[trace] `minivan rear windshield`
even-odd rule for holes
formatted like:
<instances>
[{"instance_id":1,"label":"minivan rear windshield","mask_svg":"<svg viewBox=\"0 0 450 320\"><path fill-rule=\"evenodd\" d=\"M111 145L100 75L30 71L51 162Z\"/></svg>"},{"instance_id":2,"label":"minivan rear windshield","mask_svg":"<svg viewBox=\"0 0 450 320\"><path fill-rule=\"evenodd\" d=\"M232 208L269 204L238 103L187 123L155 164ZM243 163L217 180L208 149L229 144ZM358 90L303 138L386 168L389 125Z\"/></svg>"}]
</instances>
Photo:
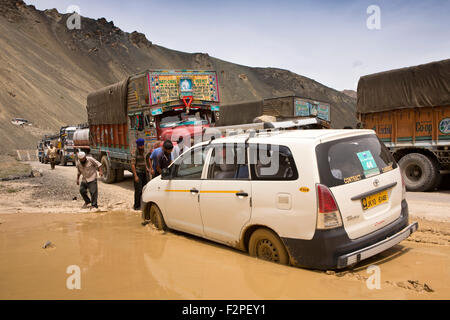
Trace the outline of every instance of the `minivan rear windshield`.
<instances>
[{"instance_id":1,"label":"minivan rear windshield","mask_svg":"<svg viewBox=\"0 0 450 320\"><path fill-rule=\"evenodd\" d=\"M376 135L369 134L351 137L332 141L320 144L316 148L316 153L321 183L329 187L332 187L355 182L390 171L397 168L397 164L389 151L379 139Z\"/></svg>"}]
</instances>

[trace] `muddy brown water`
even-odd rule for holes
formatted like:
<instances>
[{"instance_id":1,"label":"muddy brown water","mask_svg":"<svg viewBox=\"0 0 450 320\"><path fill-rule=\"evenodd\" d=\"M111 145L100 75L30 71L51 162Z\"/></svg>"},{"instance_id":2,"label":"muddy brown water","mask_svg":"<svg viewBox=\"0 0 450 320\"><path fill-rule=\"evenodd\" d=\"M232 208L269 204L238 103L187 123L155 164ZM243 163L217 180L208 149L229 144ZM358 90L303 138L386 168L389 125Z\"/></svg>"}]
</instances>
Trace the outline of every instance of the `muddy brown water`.
<instances>
[{"instance_id":1,"label":"muddy brown water","mask_svg":"<svg viewBox=\"0 0 450 320\"><path fill-rule=\"evenodd\" d=\"M142 227L139 214L132 212L108 212L83 214L0 214L0 299L443 299L450 299L450 247L405 241L351 270L336 274L279 265L259 260L233 249L181 233L161 233L149 225ZM374 264L381 269L381 289L370 290L366 285L367 267ZM66 285L67 278L71 275L65 272L70 265L80 266L81 288L69 290ZM420 287L414 288L408 280L428 285L434 292L427 292ZM49 240L53 244L45 249L41 247Z\"/></svg>"}]
</instances>

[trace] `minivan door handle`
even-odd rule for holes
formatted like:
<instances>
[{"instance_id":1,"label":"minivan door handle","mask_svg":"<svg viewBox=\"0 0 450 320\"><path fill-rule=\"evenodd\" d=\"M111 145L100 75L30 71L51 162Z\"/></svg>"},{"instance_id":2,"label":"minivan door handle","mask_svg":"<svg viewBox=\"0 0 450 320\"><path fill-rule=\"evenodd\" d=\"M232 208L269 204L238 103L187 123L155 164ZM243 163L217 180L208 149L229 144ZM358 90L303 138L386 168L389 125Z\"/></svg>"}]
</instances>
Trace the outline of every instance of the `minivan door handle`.
<instances>
[{"instance_id":1,"label":"minivan door handle","mask_svg":"<svg viewBox=\"0 0 450 320\"><path fill-rule=\"evenodd\" d=\"M244 192L238 192L234 194L237 196L247 197L248 195L248 193Z\"/></svg>"},{"instance_id":2,"label":"minivan door handle","mask_svg":"<svg viewBox=\"0 0 450 320\"><path fill-rule=\"evenodd\" d=\"M193 193L199 193L199 190L195 189L197 188L194 188L190 189L190 192Z\"/></svg>"}]
</instances>

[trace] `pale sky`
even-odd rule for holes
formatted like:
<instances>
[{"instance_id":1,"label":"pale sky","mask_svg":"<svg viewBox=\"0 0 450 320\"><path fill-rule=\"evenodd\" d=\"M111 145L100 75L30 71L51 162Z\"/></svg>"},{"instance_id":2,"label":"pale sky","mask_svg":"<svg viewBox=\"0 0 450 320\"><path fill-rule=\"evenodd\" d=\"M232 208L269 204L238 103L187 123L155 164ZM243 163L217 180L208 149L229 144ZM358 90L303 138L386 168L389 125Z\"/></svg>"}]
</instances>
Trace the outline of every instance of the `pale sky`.
<instances>
[{"instance_id":1,"label":"pale sky","mask_svg":"<svg viewBox=\"0 0 450 320\"><path fill-rule=\"evenodd\" d=\"M34 4L39 10L55 8L64 13L70 5L78 5L82 16L98 19L104 17L126 32L138 31L144 33L149 40L156 44L172 49L188 52L203 52L220 59L235 63L256 67L275 67L285 69L310 78L337 90L350 89L356 90L357 82L362 75L450 58L450 0L409 1L405 0L369 1L352 1L348 0L332 1L256 0L252 1L240 0L217 1L211 0L149 0L25 0L27 4ZM368 30L366 23L370 15L366 12L369 5L378 5L380 9L380 30Z\"/></svg>"}]
</instances>

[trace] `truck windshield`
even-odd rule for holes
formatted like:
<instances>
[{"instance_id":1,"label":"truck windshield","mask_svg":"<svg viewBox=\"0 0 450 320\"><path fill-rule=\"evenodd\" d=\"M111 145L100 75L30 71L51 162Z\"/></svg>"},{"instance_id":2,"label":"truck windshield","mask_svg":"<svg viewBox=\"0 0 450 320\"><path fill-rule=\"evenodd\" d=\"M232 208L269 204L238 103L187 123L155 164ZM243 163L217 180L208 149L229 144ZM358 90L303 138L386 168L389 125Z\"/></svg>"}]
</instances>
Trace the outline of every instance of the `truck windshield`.
<instances>
[{"instance_id":1,"label":"truck windshield","mask_svg":"<svg viewBox=\"0 0 450 320\"><path fill-rule=\"evenodd\" d=\"M203 115L198 111L196 112L190 112L189 114L185 113L180 113L176 115L171 116L167 116L161 119L160 126L162 128L168 128L181 126L188 125L203 125L208 124L208 119L207 121L205 115Z\"/></svg>"},{"instance_id":2,"label":"truck windshield","mask_svg":"<svg viewBox=\"0 0 450 320\"><path fill-rule=\"evenodd\" d=\"M73 140L74 132L76 131L67 131L67 140Z\"/></svg>"}]
</instances>

